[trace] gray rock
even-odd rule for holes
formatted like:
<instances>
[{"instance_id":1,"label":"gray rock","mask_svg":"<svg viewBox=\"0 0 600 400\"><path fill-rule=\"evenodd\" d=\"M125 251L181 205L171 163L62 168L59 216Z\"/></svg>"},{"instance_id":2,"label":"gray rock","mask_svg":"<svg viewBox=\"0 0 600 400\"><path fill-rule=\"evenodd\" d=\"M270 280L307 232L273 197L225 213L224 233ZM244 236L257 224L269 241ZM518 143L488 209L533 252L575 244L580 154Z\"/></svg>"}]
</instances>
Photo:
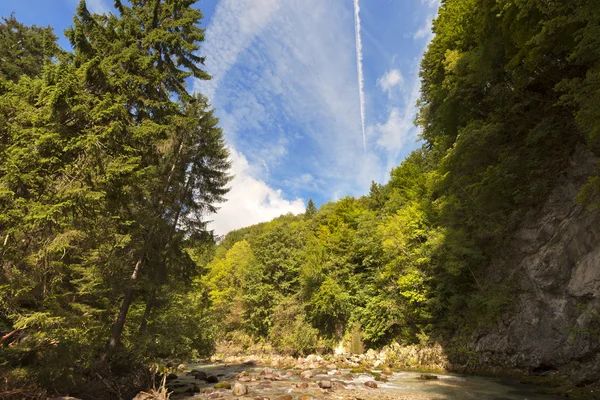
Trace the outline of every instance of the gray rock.
<instances>
[{"instance_id":1,"label":"gray rock","mask_svg":"<svg viewBox=\"0 0 600 400\"><path fill-rule=\"evenodd\" d=\"M600 341L591 333L595 324L592 310L600 310L600 209L588 210L573 201L581 186L595 170L599 159L582 147L576 150L569 166L548 197L540 207L524 217L509 243L503 246L487 268L479 276L485 277L484 286L491 286L511 282L517 282L510 296L515 299L511 309L503 315L497 324L473 337L469 350L476 352L480 366L505 370L514 369L535 374L552 372L567 376L575 381L587 371L600 370L600 359L596 356L600 351Z\"/></svg>"}]
</instances>

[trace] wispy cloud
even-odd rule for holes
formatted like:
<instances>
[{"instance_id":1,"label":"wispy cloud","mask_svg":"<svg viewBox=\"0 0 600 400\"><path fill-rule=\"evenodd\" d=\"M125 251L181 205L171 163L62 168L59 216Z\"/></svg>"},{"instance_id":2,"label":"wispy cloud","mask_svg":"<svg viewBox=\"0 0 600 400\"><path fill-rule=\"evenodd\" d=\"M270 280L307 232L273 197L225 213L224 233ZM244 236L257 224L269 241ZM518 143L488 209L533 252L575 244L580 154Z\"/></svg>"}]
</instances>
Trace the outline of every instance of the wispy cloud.
<instances>
[{"instance_id":1,"label":"wispy cloud","mask_svg":"<svg viewBox=\"0 0 600 400\"><path fill-rule=\"evenodd\" d=\"M404 86L404 79L399 69L393 68L389 70L382 76L377 80L377 85L383 90L389 93L396 87L401 88Z\"/></svg>"},{"instance_id":2,"label":"wispy cloud","mask_svg":"<svg viewBox=\"0 0 600 400\"><path fill-rule=\"evenodd\" d=\"M205 82L195 81L194 90L200 90L211 99L213 99L217 88L230 69L237 61L239 56L270 21L273 15L280 7L280 0L222 0L218 4L207 32L208 39L202 49L203 55L207 57L207 68L212 77L211 81Z\"/></svg>"},{"instance_id":3,"label":"wispy cloud","mask_svg":"<svg viewBox=\"0 0 600 400\"><path fill-rule=\"evenodd\" d=\"M355 37L356 57L357 66L358 84L360 106L361 126L363 142L363 150L366 151L365 117L365 103L364 86L363 63L361 32L360 9L358 0L354 0L353 4L354 12Z\"/></svg>"}]
</instances>

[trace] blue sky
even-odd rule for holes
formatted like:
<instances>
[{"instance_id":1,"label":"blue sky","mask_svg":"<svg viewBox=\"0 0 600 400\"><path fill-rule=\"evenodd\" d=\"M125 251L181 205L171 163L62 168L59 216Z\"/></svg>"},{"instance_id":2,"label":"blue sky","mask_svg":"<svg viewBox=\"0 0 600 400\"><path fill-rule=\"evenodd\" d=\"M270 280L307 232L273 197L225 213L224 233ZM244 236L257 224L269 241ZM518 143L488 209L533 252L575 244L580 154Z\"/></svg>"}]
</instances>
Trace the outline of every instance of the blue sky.
<instances>
[{"instance_id":1,"label":"blue sky","mask_svg":"<svg viewBox=\"0 0 600 400\"><path fill-rule=\"evenodd\" d=\"M217 215L210 216L213 228L221 234L236 228L271 219L285 212L301 213L310 197L319 205L348 195L359 196L368 192L371 181L385 183L391 169L418 146L418 130L412 125L419 91L418 69L421 56L431 37L430 27L438 6L438 0L200 0L197 4L205 15L202 26L207 29L203 52L207 58L206 69L214 78L207 82L189 82L192 88L207 95L216 109L231 150L235 178L227 201ZM18 19L26 24L51 25L61 38L60 43L64 48L70 48L62 33L71 23L77 0L1 0L0 15L6 16L14 11ZM112 0L87 0L88 8L94 12L110 12ZM364 133L362 127L357 54L362 55L364 118ZM357 53L355 3L359 5L361 51Z\"/></svg>"}]
</instances>

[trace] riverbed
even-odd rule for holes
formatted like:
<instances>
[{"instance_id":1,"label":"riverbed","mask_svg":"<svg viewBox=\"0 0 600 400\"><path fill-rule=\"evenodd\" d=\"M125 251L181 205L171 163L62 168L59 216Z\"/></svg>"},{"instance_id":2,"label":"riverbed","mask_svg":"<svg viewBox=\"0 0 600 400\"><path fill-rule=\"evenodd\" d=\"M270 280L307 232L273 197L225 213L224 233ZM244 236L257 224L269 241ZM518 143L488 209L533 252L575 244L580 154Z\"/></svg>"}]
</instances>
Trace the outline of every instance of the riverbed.
<instances>
[{"instance_id":1,"label":"riverbed","mask_svg":"<svg viewBox=\"0 0 600 400\"><path fill-rule=\"evenodd\" d=\"M169 380L169 386L174 392L172 398L189 400L194 399L220 399L227 400L241 398L267 400L353 399L372 400L380 399L423 400L462 400L467 399L490 400L552 400L561 398L535 392L537 387L506 379L448 374L425 374L417 372L394 371L389 375L379 375L380 371L353 373L349 370L325 370L303 371L295 369L275 369L239 364L235 365L219 364L189 364L186 370L179 373L177 379ZM246 393L235 395L230 388L214 389L215 383L208 383L193 376L191 371L200 371L203 375L215 377L221 382L227 382L233 387L237 383L244 386Z\"/></svg>"}]
</instances>

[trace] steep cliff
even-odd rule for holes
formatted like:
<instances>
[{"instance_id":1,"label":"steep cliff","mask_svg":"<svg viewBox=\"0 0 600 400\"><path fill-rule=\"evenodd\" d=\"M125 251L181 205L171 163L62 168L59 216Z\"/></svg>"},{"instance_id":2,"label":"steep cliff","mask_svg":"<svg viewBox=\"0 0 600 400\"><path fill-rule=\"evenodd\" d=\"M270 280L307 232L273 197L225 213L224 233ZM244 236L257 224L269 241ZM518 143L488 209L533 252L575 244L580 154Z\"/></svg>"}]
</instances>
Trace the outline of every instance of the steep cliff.
<instances>
[{"instance_id":1,"label":"steep cliff","mask_svg":"<svg viewBox=\"0 0 600 400\"><path fill-rule=\"evenodd\" d=\"M527 216L510 241L509 245L491 264L487 272L487 281L495 283L505 282L510 279L516 283L514 292L515 300L511 308L497 325L474 340L473 350L478 354L479 365L521 370L534 374L544 375L555 372L567 376L577 385L599 380L600 370L600 210L589 210L576 203L575 198L581 186L598 166L598 158L584 149L577 149L569 167L561 177L545 203L538 211Z\"/></svg>"}]
</instances>

